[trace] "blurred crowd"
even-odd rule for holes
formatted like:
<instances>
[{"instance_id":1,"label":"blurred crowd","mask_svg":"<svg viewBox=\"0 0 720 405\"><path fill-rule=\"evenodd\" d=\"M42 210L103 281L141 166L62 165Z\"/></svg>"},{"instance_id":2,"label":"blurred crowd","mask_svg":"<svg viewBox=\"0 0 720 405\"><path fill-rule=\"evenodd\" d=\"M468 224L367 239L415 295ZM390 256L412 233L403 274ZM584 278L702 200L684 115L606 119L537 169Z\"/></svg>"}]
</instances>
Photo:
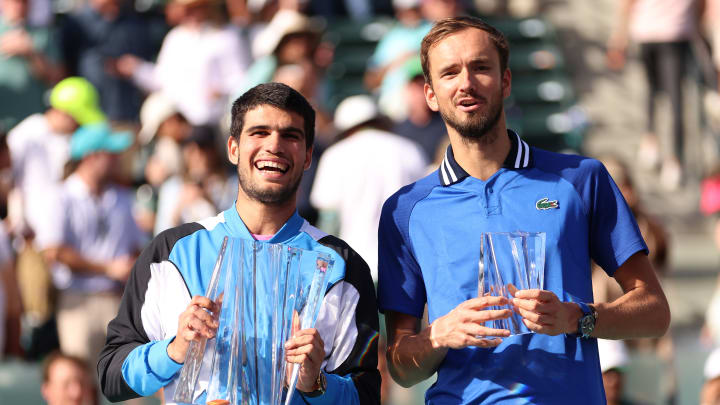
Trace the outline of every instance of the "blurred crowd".
<instances>
[{"instance_id":1,"label":"blurred crowd","mask_svg":"<svg viewBox=\"0 0 720 405\"><path fill-rule=\"evenodd\" d=\"M540 11L543 1L383 0L0 0L0 218L0 347L5 355L35 361L45 358L42 394L51 405L72 386L75 403L95 403L92 366L103 344L107 323L116 315L122 291L135 259L152 236L180 224L212 216L232 205L237 193L237 176L225 156L230 103L249 88L267 81L283 82L302 93L317 109L317 134L312 165L303 178L298 206L301 215L326 232L339 235L366 259L376 279L378 221L383 201L399 188L435 170L447 147L444 122L425 102L423 76L419 55L420 42L435 20L465 14L510 18L533 16ZM682 83L690 53L696 56L706 91L707 126L719 132L720 0L620 0L617 27L608 36L608 68L622 69L630 42L638 42L649 85L646 128L638 152L639 163L655 171L667 190L676 190L687 179L683 159L684 121ZM385 24L363 69L360 90L339 100L329 80L335 56L344 46L327 35L327 26L383 20ZM607 378L608 403L620 403L622 369L630 349L656 351L667 369L667 401L671 404L676 394L672 342L669 337L657 341L601 344L601 354ZM604 160L638 219L659 273L666 274L668 242L662 224L643 211L626 167L613 156ZM673 119L672 141L660 142L655 122L655 97L669 94ZM703 187L703 213L720 214L720 176L710 173ZM708 404L720 402L720 351L706 366ZM423 396L398 389L385 372L383 391L385 404L418 403ZM712 344L720 348L720 283L707 318ZM611 300L614 293L612 280L597 279L595 298ZM61 377L75 382L57 385L51 384Z\"/></svg>"}]
</instances>

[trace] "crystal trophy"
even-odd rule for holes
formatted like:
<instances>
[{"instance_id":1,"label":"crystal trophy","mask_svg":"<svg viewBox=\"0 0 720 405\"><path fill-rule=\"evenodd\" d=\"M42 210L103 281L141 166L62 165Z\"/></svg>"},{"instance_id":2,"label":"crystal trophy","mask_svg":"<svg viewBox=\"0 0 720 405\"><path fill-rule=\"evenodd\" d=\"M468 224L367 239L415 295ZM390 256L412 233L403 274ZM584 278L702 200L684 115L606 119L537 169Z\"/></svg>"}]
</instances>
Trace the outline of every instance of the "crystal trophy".
<instances>
[{"instance_id":1,"label":"crystal trophy","mask_svg":"<svg viewBox=\"0 0 720 405\"><path fill-rule=\"evenodd\" d=\"M545 239L545 232L518 232L485 232L481 234L478 288L478 296L503 296L509 299L513 298L514 291L526 289L544 289ZM522 316L514 310L509 318L484 322L486 327L509 330L511 335L532 333L522 321ZM512 309L511 305L497 307L491 309Z\"/></svg>"},{"instance_id":2,"label":"crystal trophy","mask_svg":"<svg viewBox=\"0 0 720 405\"><path fill-rule=\"evenodd\" d=\"M218 317L219 325L215 338L208 340L206 350L198 353L193 352L200 360L190 360L190 352L181 372L174 400L180 403L203 405L280 405L290 402L297 379L297 371L289 369L285 357L285 343L292 335L293 329L313 328L317 318L329 275L335 262L327 254L304 250L285 245L233 238L229 240L214 299L220 306ZM191 367L197 377L184 379L185 369ZM201 364L198 371L191 364Z\"/></svg>"}]
</instances>

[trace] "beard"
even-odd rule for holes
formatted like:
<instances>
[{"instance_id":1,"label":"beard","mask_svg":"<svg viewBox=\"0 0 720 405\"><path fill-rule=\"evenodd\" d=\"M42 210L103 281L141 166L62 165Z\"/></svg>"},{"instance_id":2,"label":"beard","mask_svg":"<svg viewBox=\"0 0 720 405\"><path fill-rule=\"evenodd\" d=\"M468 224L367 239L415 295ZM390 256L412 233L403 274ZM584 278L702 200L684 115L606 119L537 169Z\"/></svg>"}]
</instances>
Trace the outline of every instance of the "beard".
<instances>
[{"instance_id":1,"label":"beard","mask_svg":"<svg viewBox=\"0 0 720 405\"><path fill-rule=\"evenodd\" d=\"M302 178L302 174L285 186L279 189L262 189L251 179L249 175L239 168L238 169L238 181L240 187L249 198L264 204L273 205L281 205L293 199L300 184Z\"/></svg>"},{"instance_id":2,"label":"beard","mask_svg":"<svg viewBox=\"0 0 720 405\"><path fill-rule=\"evenodd\" d=\"M470 114L464 122L458 118L450 109L440 108L439 111L442 118L449 126L458 132L461 137L467 140L477 140L481 139L497 125L502 114L503 106L502 88L498 96L495 100L501 100L498 102L491 102L488 106L488 110L486 115L479 111Z\"/></svg>"}]
</instances>

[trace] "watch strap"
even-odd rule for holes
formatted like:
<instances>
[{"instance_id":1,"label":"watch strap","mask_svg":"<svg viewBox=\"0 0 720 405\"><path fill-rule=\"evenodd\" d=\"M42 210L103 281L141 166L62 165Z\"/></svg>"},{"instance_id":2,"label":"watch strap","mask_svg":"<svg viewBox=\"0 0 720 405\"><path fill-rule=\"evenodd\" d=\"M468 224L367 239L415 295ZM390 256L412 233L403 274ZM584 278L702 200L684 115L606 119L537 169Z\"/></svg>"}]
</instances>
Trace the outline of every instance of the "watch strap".
<instances>
[{"instance_id":1,"label":"watch strap","mask_svg":"<svg viewBox=\"0 0 720 405\"><path fill-rule=\"evenodd\" d=\"M326 392L327 386L327 382L325 374L321 371L319 374L315 384L316 387L318 387L316 390L308 392L300 392L304 397L313 398L318 397L322 395Z\"/></svg>"}]
</instances>

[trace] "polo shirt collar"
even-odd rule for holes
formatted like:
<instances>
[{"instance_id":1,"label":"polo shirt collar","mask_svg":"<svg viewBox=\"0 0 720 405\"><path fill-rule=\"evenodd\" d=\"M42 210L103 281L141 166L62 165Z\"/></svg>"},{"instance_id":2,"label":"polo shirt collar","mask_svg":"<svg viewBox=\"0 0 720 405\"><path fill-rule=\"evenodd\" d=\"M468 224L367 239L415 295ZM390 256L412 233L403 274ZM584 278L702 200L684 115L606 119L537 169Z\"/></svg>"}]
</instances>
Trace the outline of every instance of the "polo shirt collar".
<instances>
[{"instance_id":1,"label":"polo shirt collar","mask_svg":"<svg viewBox=\"0 0 720 405\"><path fill-rule=\"evenodd\" d=\"M511 147L507 157L503 163L504 168L515 170L527 168L531 166L532 162L531 150L528 144L524 141L513 130L508 130L508 135L511 142ZM438 172L441 184L447 186L457 183L470 176L456 161L451 146L448 146L443 160L439 168Z\"/></svg>"}]
</instances>

